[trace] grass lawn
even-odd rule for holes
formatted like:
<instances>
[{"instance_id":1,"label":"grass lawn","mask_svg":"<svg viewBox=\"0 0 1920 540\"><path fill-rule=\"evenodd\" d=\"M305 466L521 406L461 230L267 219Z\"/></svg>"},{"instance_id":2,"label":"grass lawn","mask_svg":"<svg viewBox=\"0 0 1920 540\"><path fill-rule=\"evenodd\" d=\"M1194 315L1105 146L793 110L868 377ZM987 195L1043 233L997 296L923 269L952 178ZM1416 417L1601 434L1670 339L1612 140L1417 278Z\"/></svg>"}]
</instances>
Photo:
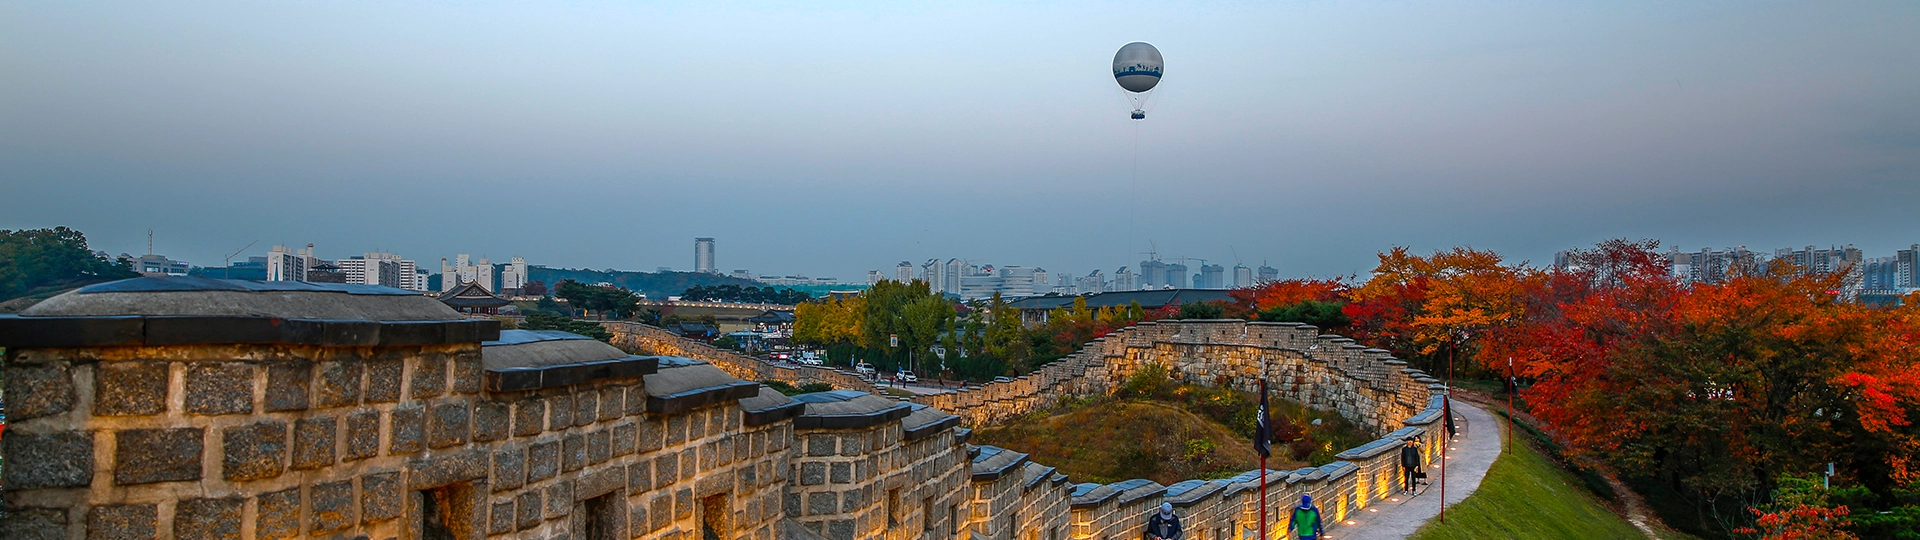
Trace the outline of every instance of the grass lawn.
<instances>
[{"instance_id":1,"label":"grass lawn","mask_svg":"<svg viewBox=\"0 0 1920 540\"><path fill-rule=\"evenodd\" d=\"M1409 538L1416 540L1464 539L1645 539L1644 535L1604 505L1601 500L1583 487L1577 478L1549 461L1527 445L1515 445L1513 453L1499 457L1477 491L1457 505L1447 509L1447 522L1431 521Z\"/></svg>"}]
</instances>

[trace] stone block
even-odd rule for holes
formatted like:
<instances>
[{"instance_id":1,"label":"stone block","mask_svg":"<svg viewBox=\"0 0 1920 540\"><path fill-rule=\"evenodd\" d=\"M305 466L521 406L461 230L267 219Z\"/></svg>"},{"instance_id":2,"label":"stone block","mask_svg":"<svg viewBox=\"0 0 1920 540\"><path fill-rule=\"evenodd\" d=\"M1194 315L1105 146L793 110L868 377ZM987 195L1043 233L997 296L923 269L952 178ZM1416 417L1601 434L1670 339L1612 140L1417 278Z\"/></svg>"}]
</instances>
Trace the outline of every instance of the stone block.
<instances>
[{"instance_id":1,"label":"stone block","mask_svg":"<svg viewBox=\"0 0 1920 540\"><path fill-rule=\"evenodd\" d=\"M129 485L173 481L192 481L202 479L201 461L204 450L203 442L204 428L177 428L173 429L146 429L124 430L116 433L114 480L115 485Z\"/></svg>"},{"instance_id":2,"label":"stone block","mask_svg":"<svg viewBox=\"0 0 1920 540\"><path fill-rule=\"evenodd\" d=\"M157 537L158 514L156 504L130 504L95 506L89 510L87 521L87 540L149 540Z\"/></svg>"},{"instance_id":3,"label":"stone block","mask_svg":"<svg viewBox=\"0 0 1920 540\"><path fill-rule=\"evenodd\" d=\"M484 378L484 373L480 356L477 352L461 353L454 356L452 363L453 392L460 394L478 393L481 389Z\"/></svg>"},{"instance_id":4,"label":"stone block","mask_svg":"<svg viewBox=\"0 0 1920 540\"><path fill-rule=\"evenodd\" d=\"M269 363L267 369L267 383L264 395L264 404L266 412L305 410L309 407L309 387L312 376L312 363L305 360Z\"/></svg>"},{"instance_id":5,"label":"stone block","mask_svg":"<svg viewBox=\"0 0 1920 540\"><path fill-rule=\"evenodd\" d=\"M254 368L249 364L237 362L194 362L187 366L184 381L184 405L187 413L204 415L245 414L253 412L253 396Z\"/></svg>"},{"instance_id":6,"label":"stone block","mask_svg":"<svg viewBox=\"0 0 1920 540\"><path fill-rule=\"evenodd\" d=\"M627 387L625 399L625 414L629 416L636 416L644 414L646 410L647 397L642 386L637 385Z\"/></svg>"},{"instance_id":7,"label":"stone block","mask_svg":"<svg viewBox=\"0 0 1920 540\"><path fill-rule=\"evenodd\" d=\"M447 358L437 354L428 354L413 358L413 368L409 383L410 399L419 399L439 396L445 392L447 381Z\"/></svg>"},{"instance_id":8,"label":"stone block","mask_svg":"<svg viewBox=\"0 0 1920 540\"><path fill-rule=\"evenodd\" d=\"M362 523L369 524L396 518L401 515L403 508L399 473L395 472L363 475L360 482L361 516Z\"/></svg>"},{"instance_id":9,"label":"stone block","mask_svg":"<svg viewBox=\"0 0 1920 540\"><path fill-rule=\"evenodd\" d=\"M546 401L548 406L548 426L555 431L561 430L573 424L573 414L575 407L575 402L572 396L568 394L559 394L547 397Z\"/></svg>"},{"instance_id":10,"label":"stone block","mask_svg":"<svg viewBox=\"0 0 1920 540\"><path fill-rule=\"evenodd\" d=\"M835 520L827 523L826 532L825 537L829 540L853 540L856 528L854 520Z\"/></svg>"},{"instance_id":11,"label":"stone block","mask_svg":"<svg viewBox=\"0 0 1920 540\"><path fill-rule=\"evenodd\" d=\"M10 508L5 519L0 519L0 538L6 538L10 540L66 540L68 536L68 510L63 508Z\"/></svg>"},{"instance_id":12,"label":"stone block","mask_svg":"<svg viewBox=\"0 0 1920 540\"><path fill-rule=\"evenodd\" d=\"M676 491L674 495L675 502L674 517L676 520L683 519L689 519L692 517L694 508L694 499L692 489L683 488Z\"/></svg>"},{"instance_id":13,"label":"stone block","mask_svg":"<svg viewBox=\"0 0 1920 540\"><path fill-rule=\"evenodd\" d=\"M422 449L424 441L424 408L419 406L404 406L393 409L389 418L388 455L395 455L416 452Z\"/></svg>"},{"instance_id":14,"label":"stone block","mask_svg":"<svg viewBox=\"0 0 1920 540\"><path fill-rule=\"evenodd\" d=\"M516 510L515 527L519 530L525 530L538 525L541 521L542 507L541 490L527 490L516 498Z\"/></svg>"},{"instance_id":15,"label":"stone block","mask_svg":"<svg viewBox=\"0 0 1920 540\"><path fill-rule=\"evenodd\" d=\"M404 369L404 358L397 356L389 357L383 356L366 362L367 378L366 401L371 403L390 402L398 401L401 396L402 381Z\"/></svg>"},{"instance_id":16,"label":"stone block","mask_svg":"<svg viewBox=\"0 0 1920 540\"><path fill-rule=\"evenodd\" d=\"M357 360L327 361L320 364L314 392L315 406L323 408L346 406L358 403L361 394L362 362Z\"/></svg>"},{"instance_id":17,"label":"stone block","mask_svg":"<svg viewBox=\"0 0 1920 540\"><path fill-rule=\"evenodd\" d=\"M255 526L255 538L262 540L276 540L294 537L299 531L299 526L301 495L299 486L285 490L263 494L258 497Z\"/></svg>"},{"instance_id":18,"label":"stone block","mask_svg":"<svg viewBox=\"0 0 1920 540\"><path fill-rule=\"evenodd\" d=\"M636 426L630 422L614 426L611 430L611 455L617 457L633 454L636 450Z\"/></svg>"},{"instance_id":19,"label":"stone block","mask_svg":"<svg viewBox=\"0 0 1920 540\"><path fill-rule=\"evenodd\" d=\"M835 443L836 437L830 434L815 434L807 436L807 456L812 457L818 457L831 456L836 453L836 448Z\"/></svg>"},{"instance_id":20,"label":"stone block","mask_svg":"<svg viewBox=\"0 0 1920 540\"><path fill-rule=\"evenodd\" d=\"M852 464L847 462L840 462L831 464L830 481L834 483L849 483L853 481L852 474Z\"/></svg>"},{"instance_id":21,"label":"stone block","mask_svg":"<svg viewBox=\"0 0 1920 540\"><path fill-rule=\"evenodd\" d=\"M836 493L830 492L814 492L806 494L807 508L806 515L810 516L827 515L836 513L839 507Z\"/></svg>"},{"instance_id":22,"label":"stone block","mask_svg":"<svg viewBox=\"0 0 1920 540\"><path fill-rule=\"evenodd\" d=\"M527 482L539 482L556 476L560 469L560 443L556 441L547 441L534 444L528 447L527 468Z\"/></svg>"},{"instance_id":23,"label":"stone block","mask_svg":"<svg viewBox=\"0 0 1920 540\"><path fill-rule=\"evenodd\" d=\"M538 398L519 400L513 404L513 419L512 434L516 437L524 437L538 435L544 430L544 424L546 413L546 401Z\"/></svg>"},{"instance_id":24,"label":"stone block","mask_svg":"<svg viewBox=\"0 0 1920 540\"><path fill-rule=\"evenodd\" d=\"M474 442L490 442L507 438L510 422L511 407L507 402L495 400L479 401L474 408L473 437Z\"/></svg>"},{"instance_id":25,"label":"stone block","mask_svg":"<svg viewBox=\"0 0 1920 540\"><path fill-rule=\"evenodd\" d=\"M865 434L858 434L854 435L848 435L840 437L840 455L845 456L857 456L866 452L869 445L869 435Z\"/></svg>"},{"instance_id":26,"label":"stone block","mask_svg":"<svg viewBox=\"0 0 1920 540\"><path fill-rule=\"evenodd\" d=\"M125 362L102 362L95 368L93 415L146 415L166 412L169 384L168 362L129 361ZM7 372L7 411L14 422L69 411L74 403L74 388L65 368L60 366L35 367L9 366Z\"/></svg>"},{"instance_id":27,"label":"stone block","mask_svg":"<svg viewBox=\"0 0 1920 540\"><path fill-rule=\"evenodd\" d=\"M309 491L309 507L311 511L310 532L316 535L343 529L356 523L353 482L348 480L314 484Z\"/></svg>"},{"instance_id":28,"label":"stone block","mask_svg":"<svg viewBox=\"0 0 1920 540\"><path fill-rule=\"evenodd\" d=\"M672 520L673 503L671 494L662 493L653 497L648 503L649 512L652 517L651 529L657 530L670 524Z\"/></svg>"},{"instance_id":29,"label":"stone block","mask_svg":"<svg viewBox=\"0 0 1920 540\"><path fill-rule=\"evenodd\" d=\"M846 490L842 495L842 513L854 513L864 506L866 501L865 492L860 489Z\"/></svg>"},{"instance_id":30,"label":"stone block","mask_svg":"<svg viewBox=\"0 0 1920 540\"><path fill-rule=\"evenodd\" d=\"M40 434L15 432L0 438L0 443L4 443L6 460L4 468L4 485L9 489L25 489L87 487L92 483L94 467L94 447L92 434L85 432L64 432Z\"/></svg>"},{"instance_id":31,"label":"stone block","mask_svg":"<svg viewBox=\"0 0 1920 540\"><path fill-rule=\"evenodd\" d=\"M514 500L509 500L493 503L490 510L487 533L491 535L502 535L514 531L515 519L515 513Z\"/></svg>"},{"instance_id":32,"label":"stone block","mask_svg":"<svg viewBox=\"0 0 1920 540\"><path fill-rule=\"evenodd\" d=\"M561 462L563 472L572 472L580 469L585 465L586 457L586 446L584 437L578 434L565 436L562 440Z\"/></svg>"},{"instance_id":33,"label":"stone block","mask_svg":"<svg viewBox=\"0 0 1920 540\"><path fill-rule=\"evenodd\" d=\"M222 429L222 478L228 481L247 481L279 477L286 470L288 443L288 423L277 420L269 420L253 424Z\"/></svg>"},{"instance_id":34,"label":"stone block","mask_svg":"<svg viewBox=\"0 0 1920 540\"><path fill-rule=\"evenodd\" d=\"M652 452L662 449L664 442L664 435L663 424L657 419L642 417L637 426L637 450L642 453Z\"/></svg>"},{"instance_id":35,"label":"stone block","mask_svg":"<svg viewBox=\"0 0 1920 540\"><path fill-rule=\"evenodd\" d=\"M678 481L679 461L676 454L665 454L654 459L656 489L663 488Z\"/></svg>"},{"instance_id":36,"label":"stone block","mask_svg":"<svg viewBox=\"0 0 1920 540\"><path fill-rule=\"evenodd\" d=\"M603 429L586 434L586 458L588 463L596 465L607 461L611 456L610 430Z\"/></svg>"},{"instance_id":37,"label":"stone block","mask_svg":"<svg viewBox=\"0 0 1920 540\"><path fill-rule=\"evenodd\" d=\"M575 486L574 499L578 501L596 497L620 490L625 487L627 479L624 469L615 467L609 467L596 470L578 476Z\"/></svg>"},{"instance_id":38,"label":"stone block","mask_svg":"<svg viewBox=\"0 0 1920 540\"><path fill-rule=\"evenodd\" d=\"M690 442L699 440L706 437L709 415L704 412L694 412L685 416L688 418L688 424L686 440Z\"/></svg>"},{"instance_id":39,"label":"stone block","mask_svg":"<svg viewBox=\"0 0 1920 540\"><path fill-rule=\"evenodd\" d=\"M617 386L611 386L600 389L598 421L609 421L617 419L625 414L625 388Z\"/></svg>"},{"instance_id":40,"label":"stone block","mask_svg":"<svg viewBox=\"0 0 1920 540\"><path fill-rule=\"evenodd\" d=\"M338 423L336 418L328 416L298 419L294 427L294 442L291 468L297 470L315 469L332 465L336 462L336 446L335 441Z\"/></svg>"},{"instance_id":41,"label":"stone block","mask_svg":"<svg viewBox=\"0 0 1920 540\"><path fill-rule=\"evenodd\" d=\"M553 519L569 515L574 500L572 494L572 483L568 481L559 481L548 486L545 490L546 503L544 513L545 519Z\"/></svg>"},{"instance_id":42,"label":"stone block","mask_svg":"<svg viewBox=\"0 0 1920 540\"><path fill-rule=\"evenodd\" d=\"M687 440L687 415L681 414L676 414L668 417L665 422L665 446L675 446L681 444Z\"/></svg>"},{"instance_id":43,"label":"stone block","mask_svg":"<svg viewBox=\"0 0 1920 540\"><path fill-rule=\"evenodd\" d=\"M344 440L342 455L343 462L370 458L377 455L379 447L379 427L380 412L373 410L366 410L348 415L346 421L346 434Z\"/></svg>"},{"instance_id":44,"label":"stone block","mask_svg":"<svg viewBox=\"0 0 1920 540\"><path fill-rule=\"evenodd\" d=\"M412 490L432 489L460 482L485 478L489 470L490 454L483 449L474 449L456 453L446 454L426 459L417 459L409 463L408 487Z\"/></svg>"},{"instance_id":45,"label":"stone block","mask_svg":"<svg viewBox=\"0 0 1920 540\"><path fill-rule=\"evenodd\" d=\"M187 499L179 501L174 512L173 526L175 539L239 540L242 516L245 499L240 497Z\"/></svg>"},{"instance_id":46,"label":"stone block","mask_svg":"<svg viewBox=\"0 0 1920 540\"><path fill-rule=\"evenodd\" d=\"M465 444L469 435L470 423L470 413L465 403L442 403L432 407L428 425L428 445L433 449Z\"/></svg>"},{"instance_id":47,"label":"stone block","mask_svg":"<svg viewBox=\"0 0 1920 540\"><path fill-rule=\"evenodd\" d=\"M598 420L598 393L591 390L576 393L573 397L575 408L573 415L573 426L586 426Z\"/></svg>"},{"instance_id":48,"label":"stone block","mask_svg":"<svg viewBox=\"0 0 1920 540\"><path fill-rule=\"evenodd\" d=\"M799 473L800 485L804 486L819 485L824 484L826 480L826 464L817 462L807 462L801 464Z\"/></svg>"},{"instance_id":49,"label":"stone block","mask_svg":"<svg viewBox=\"0 0 1920 540\"><path fill-rule=\"evenodd\" d=\"M519 488L525 484L527 463L526 450L516 447L507 447L493 453L493 468L490 477L494 492L508 491Z\"/></svg>"},{"instance_id":50,"label":"stone block","mask_svg":"<svg viewBox=\"0 0 1920 540\"><path fill-rule=\"evenodd\" d=\"M652 489L653 466L650 462L640 461L627 466L628 476L628 487L629 493L642 493Z\"/></svg>"}]
</instances>

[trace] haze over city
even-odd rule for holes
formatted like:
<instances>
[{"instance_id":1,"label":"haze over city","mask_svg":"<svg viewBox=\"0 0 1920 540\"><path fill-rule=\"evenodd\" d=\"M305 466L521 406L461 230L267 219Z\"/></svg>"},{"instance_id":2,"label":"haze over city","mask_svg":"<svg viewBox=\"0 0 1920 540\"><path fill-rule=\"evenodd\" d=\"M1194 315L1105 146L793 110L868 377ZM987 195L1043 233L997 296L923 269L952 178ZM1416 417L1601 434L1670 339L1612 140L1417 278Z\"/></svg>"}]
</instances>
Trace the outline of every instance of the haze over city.
<instances>
[{"instance_id":1,"label":"haze over city","mask_svg":"<svg viewBox=\"0 0 1920 540\"><path fill-rule=\"evenodd\" d=\"M1688 250L1741 244L1757 249L1850 243L1880 255L1912 243L1920 185L1920 4L1693 3L1276 5L643 5L130 3L81 5L11 2L0 8L0 229L68 225L86 231L95 249L139 254L152 228L159 252L206 267L247 243L315 245L331 257L383 249L424 260L464 251L572 267L691 270L690 238L718 237L720 268L835 276L848 282L903 260L957 257L1080 272L1136 263L1153 244L1164 255L1274 265L1285 275L1364 275L1378 250L1469 245L1544 264L1557 251L1613 237L1656 238ZM1141 39L1163 50L1168 70L1148 119L1132 124L1107 68L1115 47Z\"/></svg>"}]
</instances>

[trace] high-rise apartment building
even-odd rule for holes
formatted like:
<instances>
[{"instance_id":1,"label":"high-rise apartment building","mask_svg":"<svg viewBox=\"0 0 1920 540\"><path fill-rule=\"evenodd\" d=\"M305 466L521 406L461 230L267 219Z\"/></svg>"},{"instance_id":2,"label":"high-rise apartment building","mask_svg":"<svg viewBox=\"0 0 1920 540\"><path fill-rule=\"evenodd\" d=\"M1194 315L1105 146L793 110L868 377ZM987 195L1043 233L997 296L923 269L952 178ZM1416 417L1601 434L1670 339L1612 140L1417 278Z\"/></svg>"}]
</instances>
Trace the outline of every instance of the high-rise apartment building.
<instances>
[{"instance_id":1,"label":"high-rise apartment building","mask_svg":"<svg viewBox=\"0 0 1920 540\"><path fill-rule=\"evenodd\" d=\"M695 241L695 272L713 274L718 273L715 262L714 245L714 239L710 237L697 237Z\"/></svg>"},{"instance_id":2,"label":"high-rise apartment building","mask_svg":"<svg viewBox=\"0 0 1920 540\"><path fill-rule=\"evenodd\" d=\"M1079 278L1074 286L1074 294L1087 294L1103 292L1107 291L1107 284L1101 270L1095 269L1086 276Z\"/></svg>"},{"instance_id":3,"label":"high-rise apartment building","mask_svg":"<svg viewBox=\"0 0 1920 540\"><path fill-rule=\"evenodd\" d=\"M1761 258L1757 253L1748 250L1742 246L1727 250L1716 251L1709 248L1703 248L1697 252L1680 252L1677 246L1669 250L1674 276L1686 282L1695 283L1719 283L1734 275L1758 271Z\"/></svg>"},{"instance_id":4,"label":"high-rise apartment building","mask_svg":"<svg viewBox=\"0 0 1920 540\"><path fill-rule=\"evenodd\" d=\"M1112 281L1107 290L1116 292L1123 291L1131 291L1139 289L1135 274L1127 267L1123 266L1117 270Z\"/></svg>"},{"instance_id":5,"label":"high-rise apartment building","mask_svg":"<svg viewBox=\"0 0 1920 540\"><path fill-rule=\"evenodd\" d=\"M1920 244L1913 244L1909 249L1897 251L1895 257L1896 282L1903 288L1920 288Z\"/></svg>"},{"instance_id":6,"label":"high-rise apartment building","mask_svg":"<svg viewBox=\"0 0 1920 540\"><path fill-rule=\"evenodd\" d=\"M500 288L502 293L510 295L518 295L530 279L528 266L524 258L514 257L501 269Z\"/></svg>"},{"instance_id":7,"label":"high-rise apartment building","mask_svg":"<svg viewBox=\"0 0 1920 540\"><path fill-rule=\"evenodd\" d=\"M320 261L313 257L313 244L309 243L304 249L297 250L291 250L285 246L275 244L266 257L266 281L307 281L309 268L317 265Z\"/></svg>"},{"instance_id":8,"label":"high-rise apartment building","mask_svg":"<svg viewBox=\"0 0 1920 540\"><path fill-rule=\"evenodd\" d=\"M1253 270L1241 264L1237 264L1233 269L1233 288L1248 288L1254 285Z\"/></svg>"},{"instance_id":9,"label":"high-rise apartment building","mask_svg":"<svg viewBox=\"0 0 1920 540\"><path fill-rule=\"evenodd\" d=\"M903 283L911 283L914 279L914 267L909 261L901 261L895 268L894 280Z\"/></svg>"},{"instance_id":10,"label":"high-rise apartment building","mask_svg":"<svg viewBox=\"0 0 1920 540\"><path fill-rule=\"evenodd\" d=\"M441 273L442 277L441 292L449 292L463 283L476 283L490 292L498 291L498 283L495 279L495 269L487 257L473 261L468 254L458 254L453 265L449 265L447 259L443 258L441 262Z\"/></svg>"},{"instance_id":11,"label":"high-rise apartment building","mask_svg":"<svg viewBox=\"0 0 1920 540\"><path fill-rule=\"evenodd\" d=\"M1261 282L1277 281L1279 278L1279 271L1275 268L1269 266L1263 262L1262 266L1258 268L1257 275L1257 279Z\"/></svg>"},{"instance_id":12,"label":"high-rise apartment building","mask_svg":"<svg viewBox=\"0 0 1920 540\"><path fill-rule=\"evenodd\" d=\"M380 285L402 289L425 292L427 284L418 271L415 261L404 259L396 254L380 252L369 252L362 255L339 260L335 265L344 276L346 283Z\"/></svg>"},{"instance_id":13,"label":"high-rise apartment building","mask_svg":"<svg viewBox=\"0 0 1920 540\"><path fill-rule=\"evenodd\" d=\"M1160 261L1151 259L1140 262L1139 267L1141 268L1139 276L1142 288L1153 289L1159 288L1172 282L1168 276L1169 265Z\"/></svg>"},{"instance_id":14,"label":"high-rise apartment building","mask_svg":"<svg viewBox=\"0 0 1920 540\"><path fill-rule=\"evenodd\" d=\"M922 264L921 269L921 279L927 283L931 292L938 294L945 292L946 281L945 277L946 265L942 264L939 259L933 258Z\"/></svg>"},{"instance_id":15,"label":"high-rise apartment building","mask_svg":"<svg viewBox=\"0 0 1920 540\"><path fill-rule=\"evenodd\" d=\"M1196 283L1197 288L1208 289L1226 289L1225 274L1225 267L1215 264L1204 264L1200 266L1199 283Z\"/></svg>"},{"instance_id":16,"label":"high-rise apartment building","mask_svg":"<svg viewBox=\"0 0 1920 540\"><path fill-rule=\"evenodd\" d=\"M945 267L943 276L944 284L942 288L943 293L959 295L961 287L961 279L966 270L967 262L954 258L949 258L944 265Z\"/></svg>"},{"instance_id":17,"label":"high-rise apartment building","mask_svg":"<svg viewBox=\"0 0 1920 540\"><path fill-rule=\"evenodd\" d=\"M885 275L877 270L870 270L867 275L867 284L870 286L876 284L881 281L885 280Z\"/></svg>"},{"instance_id":18,"label":"high-rise apartment building","mask_svg":"<svg viewBox=\"0 0 1920 540\"><path fill-rule=\"evenodd\" d=\"M1053 284L1049 273L1043 268L1037 268L1033 269L1032 286L1030 292L1031 295L1044 295L1053 292Z\"/></svg>"},{"instance_id":19,"label":"high-rise apartment building","mask_svg":"<svg viewBox=\"0 0 1920 540\"><path fill-rule=\"evenodd\" d=\"M1166 264L1164 275L1166 281L1162 284L1162 288L1170 288L1181 289L1188 288L1189 278L1187 273L1188 269L1186 265L1177 263Z\"/></svg>"}]
</instances>

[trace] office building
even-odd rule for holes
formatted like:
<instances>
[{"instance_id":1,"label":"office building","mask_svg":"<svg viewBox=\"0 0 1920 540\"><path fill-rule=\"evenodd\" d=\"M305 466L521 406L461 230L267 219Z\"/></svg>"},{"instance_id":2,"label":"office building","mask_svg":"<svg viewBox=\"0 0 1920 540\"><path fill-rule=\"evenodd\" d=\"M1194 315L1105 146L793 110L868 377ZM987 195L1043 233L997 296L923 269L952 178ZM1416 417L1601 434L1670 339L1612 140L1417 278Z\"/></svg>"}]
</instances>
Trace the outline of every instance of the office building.
<instances>
[{"instance_id":1,"label":"office building","mask_svg":"<svg viewBox=\"0 0 1920 540\"><path fill-rule=\"evenodd\" d=\"M751 281L758 281L755 275L750 272L746 269L735 269L729 276L734 278Z\"/></svg>"},{"instance_id":2,"label":"office building","mask_svg":"<svg viewBox=\"0 0 1920 540\"><path fill-rule=\"evenodd\" d=\"M191 265L184 261L175 261L163 255L149 253L138 257L122 254L121 258L129 261L134 271L146 276L188 276Z\"/></svg>"},{"instance_id":3,"label":"office building","mask_svg":"<svg viewBox=\"0 0 1920 540\"><path fill-rule=\"evenodd\" d=\"M697 237L695 241L695 272L713 274L718 273L716 269L714 247L714 239L710 237Z\"/></svg>"}]
</instances>

